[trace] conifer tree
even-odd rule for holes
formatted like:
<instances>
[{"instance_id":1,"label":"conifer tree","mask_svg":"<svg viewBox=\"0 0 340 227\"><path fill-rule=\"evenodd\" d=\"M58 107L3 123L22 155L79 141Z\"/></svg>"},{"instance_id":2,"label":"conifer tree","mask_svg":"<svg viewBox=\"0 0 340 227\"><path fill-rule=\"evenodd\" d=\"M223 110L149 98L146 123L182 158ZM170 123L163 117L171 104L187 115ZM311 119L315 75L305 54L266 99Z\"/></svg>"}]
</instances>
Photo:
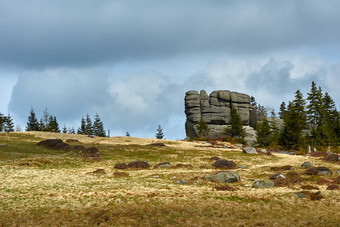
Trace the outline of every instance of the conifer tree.
<instances>
[{"instance_id":1,"label":"conifer tree","mask_svg":"<svg viewBox=\"0 0 340 227\"><path fill-rule=\"evenodd\" d=\"M130 137L130 133L128 132L126 132L126 137Z\"/></svg>"},{"instance_id":2,"label":"conifer tree","mask_svg":"<svg viewBox=\"0 0 340 227\"><path fill-rule=\"evenodd\" d=\"M284 118L284 115L286 111L286 103L284 102L282 102L280 106L280 110L278 114L279 114L279 118L282 119Z\"/></svg>"},{"instance_id":3,"label":"conifer tree","mask_svg":"<svg viewBox=\"0 0 340 227\"><path fill-rule=\"evenodd\" d=\"M13 120L10 114L8 114L5 118L4 116L4 121L3 128L5 132L14 132L14 126L15 128L13 121Z\"/></svg>"},{"instance_id":4,"label":"conifer tree","mask_svg":"<svg viewBox=\"0 0 340 227\"><path fill-rule=\"evenodd\" d=\"M163 139L164 138L164 134L162 129L160 125L159 125L157 129L157 131L156 135L155 135L157 139Z\"/></svg>"},{"instance_id":5,"label":"conifer tree","mask_svg":"<svg viewBox=\"0 0 340 227\"><path fill-rule=\"evenodd\" d=\"M323 96L321 87L317 88L315 82L313 81L311 86L311 90L307 97L308 105L306 106L307 110L306 112L307 114L307 118L308 124L310 129L321 126L322 115L323 103Z\"/></svg>"},{"instance_id":6,"label":"conifer tree","mask_svg":"<svg viewBox=\"0 0 340 227\"><path fill-rule=\"evenodd\" d=\"M48 126L46 130L46 131L53 132L58 132L60 133L59 125L57 121L56 116L54 116L50 115L49 117Z\"/></svg>"},{"instance_id":7,"label":"conifer tree","mask_svg":"<svg viewBox=\"0 0 340 227\"><path fill-rule=\"evenodd\" d=\"M208 124L207 124L201 117L199 121L195 126L199 137L204 137L208 136L209 132Z\"/></svg>"},{"instance_id":8,"label":"conifer tree","mask_svg":"<svg viewBox=\"0 0 340 227\"><path fill-rule=\"evenodd\" d=\"M66 134L68 131L66 125L64 125L62 131L62 132Z\"/></svg>"},{"instance_id":9,"label":"conifer tree","mask_svg":"<svg viewBox=\"0 0 340 227\"><path fill-rule=\"evenodd\" d=\"M232 107L231 110L229 122L230 128L225 128L225 134L232 137L237 138L243 139L245 136L245 131L243 127L243 124L241 120L240 116L237 111L235 107Z\"/></svg>"},{"instance_id":10,"label":"conifer tree","mask_svg":"<svg viewBox=\"0 0 340 227\"><path fill-rule=\"evenodd\" d=\"M285 113L283 120L284 120L284 124L279 141L280 145L288 149L293 149L297 150L301 146L303 145L304 140L302 134L302 130L306 128L307 119L306 118L305 105L305 101L301 92L298 89L295 95L295 99L289 103L287 111Z\"/></svg>"},{"instance_id":11,"label":"conifer tree","mask_svg":"<svg viewBox=\"0 0 340 227\"><path fill-rule=\"evenodd\" d=\"M93 126L93 132L95 136L104 137L106 136L105 133L104 127L102 122L99 116L99 114L96 114L94 119Z\"/></svg>"},{"instance_id":12,"label":"conifer tree","mask_svg":"<svg viewBox=\"0 0 340 227\"><path fill-rule=\"evenodd\" d=\"M38 131L40 130L39 123L36 117L35 110L34 112L33 106L30 111L30 115L29 115L27 124L26 129L26 131Z\"/></svg>"},{"instance_id":13,"label":"conifer tree","mask_svg":"<svg viewBox=\"0 0 340 227\"><path fill-rule=\"evenodd\" d=\"M77 134L87 134L86 129L86 122L83 116L81 120L81 124L80 128L78 128Z\"/></svg>"},{"instance_id":14,"label":"conifer tree","mask_svg":"<svg viewBox=\"0 0 340 227\"><path fill-rule=\"evenodd\" d=\"M271 143L272 138L271 135L271 128L268 121L266 117L265 117L262 122L258 124L256 136L257 138L257 143L261 146L269 146Z\"/></svg>"},{"instance_id":15,"label":"conifer tree","mask_svg":"<svg viewBox=\"0 0 340 227\"><path fill-rule=\"evenodd\" d=\"M86 128L85 132L87 132L84 134L91 136L95 135L94 134L93 131L93 129L92 121L89 114L87 114L86 117L86 121L85 130Z\"/></svg>"},{"instance_id":16,"label":"conifer tree","mask_svg":"<svg viewBox=\"0 0 340 227\"><path fill-rule=\"evenodd\" d=\"M43 112L43 116L41 124L42 122L44 125L44 129L47 129L48 127L49 119L50 115L46 107ZM42 124L41 125L42 127Z\"/></svg>"},{"instance_id":17,"label":"conifer tree","mask_svg":"<svg viewBox=\"0 0 340 227\"><path fill-rule=\"evenodd\" d=\"M39 124L39 131L46 131L46 126L43 120L44 119L40 119Z\"/></svg>"}]
</instances>

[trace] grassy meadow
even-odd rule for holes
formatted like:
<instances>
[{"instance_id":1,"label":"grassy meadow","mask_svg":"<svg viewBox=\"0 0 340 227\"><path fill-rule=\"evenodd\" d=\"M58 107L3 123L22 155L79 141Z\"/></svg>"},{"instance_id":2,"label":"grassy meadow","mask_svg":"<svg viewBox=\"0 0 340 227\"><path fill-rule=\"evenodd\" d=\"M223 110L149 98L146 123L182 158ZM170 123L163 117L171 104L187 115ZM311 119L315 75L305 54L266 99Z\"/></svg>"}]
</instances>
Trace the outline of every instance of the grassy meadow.
<instances>
[{"instance_id":1,"label":"grassy meadow","mask_svg":"<svg viewBox=\"0 0 340 227\"><path fill-rule=\"evenodd\" d=\"M328 184L317 184L321 179L338 177L336 170L340 168L339 164L324 161L318 157L293 156L281 154L267 155L262 154L254 155L243 154L241 150L230 144L225 144L229 149L204 146L203 142L192 142L134 138L130 137L94 138L78 135L36 132L25 133L0 133L0 226L340 226L340 190L326 190ZM315 166L325 166L333 171L333 176L318 176L300 175L304 182L285 187L277 187L266 189L255 189L251 187L255 179L268 179L274 172L271 168L290 164L296 172L302 173L306 170L299 167L304 161L309 161ZM223 184L204 180L204 176L220 171L212 167L212 155L233 161L248 168L232 170L240 173L241 179L238 183L227 184L236 190L232 191L219 191L214 188ZM75 152L52 150L37 146L37 142L48 138L77 139L79 143L71 143L88 147L95 146L102 152L103 161L86 160ZM152 166L161 162L169 162L174 166L178 164L191 164L192 168L180 167L118 170L113 167L118 163L128 163L136 160L152 162ZM320 200L299 199L296 195L302 185L310 185L318 187L324 197ZM149 143L164 142L165 147L148 146ZM105 169L105 174L91 173L98 169ZM183 179L189 182L186 184L179 184L175 182Z\"/></svg>"}]
</instances>

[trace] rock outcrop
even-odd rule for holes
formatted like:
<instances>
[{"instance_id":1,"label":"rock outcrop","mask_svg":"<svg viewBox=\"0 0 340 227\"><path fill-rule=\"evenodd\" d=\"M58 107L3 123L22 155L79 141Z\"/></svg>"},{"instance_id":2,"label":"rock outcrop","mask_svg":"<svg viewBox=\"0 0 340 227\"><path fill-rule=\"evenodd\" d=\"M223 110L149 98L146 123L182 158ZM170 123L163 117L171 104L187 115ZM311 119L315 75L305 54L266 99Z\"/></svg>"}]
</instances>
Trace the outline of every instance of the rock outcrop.
<instances>
[{"instance_id":1,"label":"rock outcrop","mask_svg":"<svg viewBox=\"0 0 340 227\"><path fill-rule=\"evenodd\" d=\"M218 90L214 91L208 96L205 90L201 90L199 94L198 92L193 90L186 92L185 103L186 122L185 126L186 130L186 134L188 138L193 138L197 136L197 132L195 126L201 118L207 123L210 130L208 136L213 137L224 136L224 129L228 124L230 115L230 111L232 107L236 108L239 114L244 125L249 125L249 120L251 108L249 95L241 93L235 92L231 92L227 90Z\"/></svg>"}]
</instances>

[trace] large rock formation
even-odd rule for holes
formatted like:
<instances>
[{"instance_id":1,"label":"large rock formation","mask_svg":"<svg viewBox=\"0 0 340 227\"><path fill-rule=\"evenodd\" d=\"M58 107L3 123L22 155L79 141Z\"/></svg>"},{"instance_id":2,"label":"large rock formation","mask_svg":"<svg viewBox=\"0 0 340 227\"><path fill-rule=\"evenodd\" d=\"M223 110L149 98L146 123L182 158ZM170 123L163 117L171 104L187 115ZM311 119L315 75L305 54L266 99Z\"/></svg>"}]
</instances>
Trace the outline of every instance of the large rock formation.
<instances>
[{"instance_id":1,"label":"large rock formation","mask_svg":"<svg viewBox=\"0 0 340 227\"><path fill-rule=\"evenodd\" d=\"M202 118L208 125L210 130L208 136L213 137L224 136L224 129L228 124L230 115L230 111L233 106L237 109L242 121L243 121L244 125L248 125L249 123L250 112L251 108L249 95L235 92L231 92L227 90L218 90L214 91L208 96L205 90L201 90L199 93L195 90L186 92L185 101L185 105L186 121L185 126L186 130L186 134L188 138L193 138L197 136L197 131L195 127L198 121Z\"/></svg>"}]
</instances>

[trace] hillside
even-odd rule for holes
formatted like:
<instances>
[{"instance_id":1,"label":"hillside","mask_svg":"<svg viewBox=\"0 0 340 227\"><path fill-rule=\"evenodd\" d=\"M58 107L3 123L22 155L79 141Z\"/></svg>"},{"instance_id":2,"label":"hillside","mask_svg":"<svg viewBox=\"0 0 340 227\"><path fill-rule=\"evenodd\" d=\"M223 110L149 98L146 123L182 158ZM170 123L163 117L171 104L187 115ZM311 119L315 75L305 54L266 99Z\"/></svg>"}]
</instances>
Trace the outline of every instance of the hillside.
<instances>
[{"instance_id":1,"label":"hillside","mask_svg":"<svg viewBox=\"0 0 340 227\"><path fill-rule=\"evenodd\" d=\"M327 190L330 184L340 183L340 162L327 162L321 157L279 154L268 155L262 154L244 154L240 148L234 145L221 142L216 146L202 142L194 142L123 137L103 138L98 137L92 138L82 135L63 134L42 132L24 132L20 133L0 133L0 226L97 226L133 226L290 226L340 226L340 190ZM67 143L87 147L97 147L103 157L99 160L83 159L83 154L76 150L55 150L37 146L38 142L46 139L75 140ZM212 181L204 178L222 171L232 171L240 174L240 180L234 183L221 183L215 180ZM276 186L271 188L251 188L255 180L269 180L269 176L279 172L286 176L287 181L276 181ZM300 167L303 162L309 162L315 167L327 167L332 171L332 175L305 175L306 169ZM212 166L215 161L212 156L233 161L240 168L232 169L218 169ZM113 168L120 163L130 163L138 160L150 162L151 168L133 168L121 169ZM303 191L307 198L298 198L297 193ZM165 146L153 146L152 143L164 143ZM171 162L158 168L157 163Z\"/></svg>"}]
</instances>

